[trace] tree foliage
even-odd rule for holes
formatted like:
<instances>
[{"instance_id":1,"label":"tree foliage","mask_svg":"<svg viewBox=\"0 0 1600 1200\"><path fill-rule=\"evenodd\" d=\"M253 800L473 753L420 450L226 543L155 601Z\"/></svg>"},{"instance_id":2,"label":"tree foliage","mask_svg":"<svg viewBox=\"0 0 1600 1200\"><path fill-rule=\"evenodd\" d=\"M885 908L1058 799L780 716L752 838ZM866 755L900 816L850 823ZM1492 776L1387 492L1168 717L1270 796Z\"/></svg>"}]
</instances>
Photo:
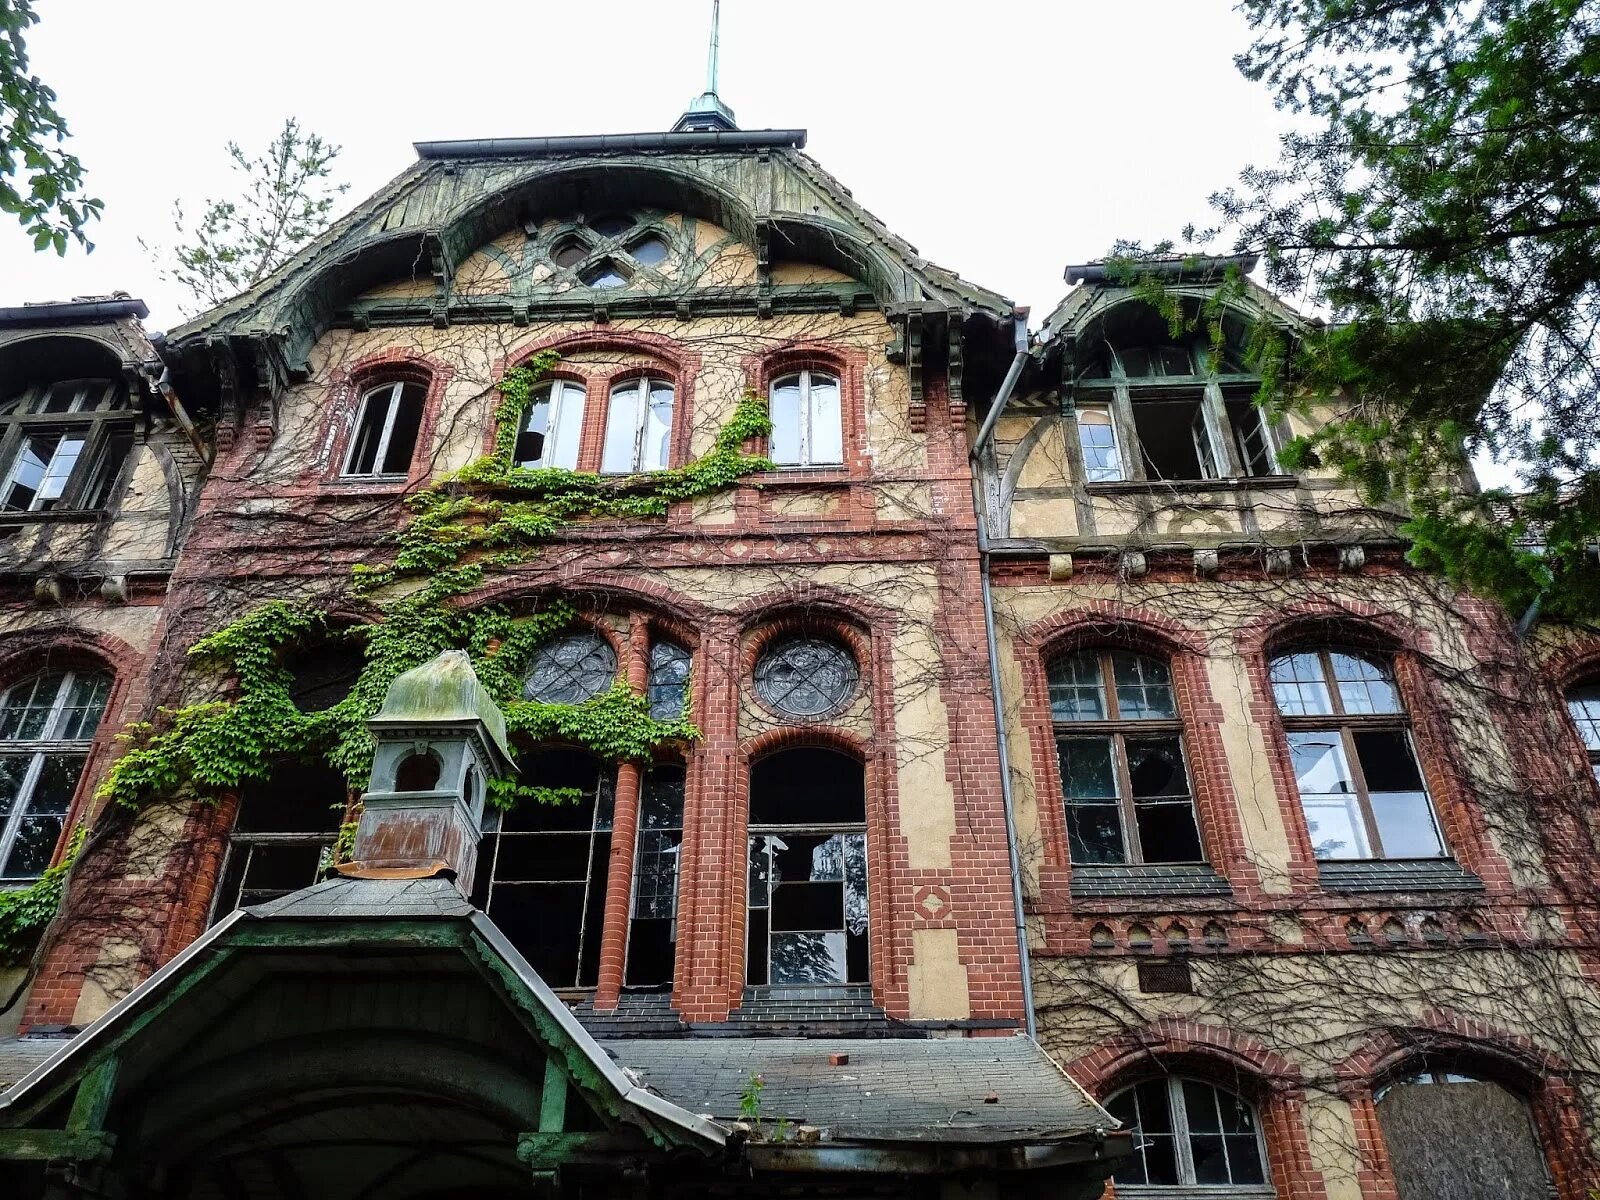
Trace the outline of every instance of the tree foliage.
<instances>
[{"instance_id":1,"label":"tree foliage","mask_svg":"<svg viewBox=\"0 0 1600 1200\"><path fill-rule=\"evenodd\" d=\"M233 141L226 145L233 169L241 179L236 199L207 200L197 219L190 221L181 201L174 203L175 246L161 247L140 242L153 257L160 277L180 285L189 295L188 312L199 312L250 289L329 226L338 199L349 186L332 180L333 163L342 149L303 129L290 117L262 154L251 158Z\"/></svg>"},{"instance_id":2,"label":"tree foliage","mask_svg":"<svg viewBox=\"0 0 1600 1200\"><path fill-rule=\"evenodd\" d=\"M1223 224L1186 237L1200 246L1230 237L1235 250L1263 255L1268 285L1327 310L1333 320L1298 346L1294 367L1313 395L1337 402L1343 416L1296 450L1301 460L1337 465L1375 502L1404 498L1412 508L1413 559L1522 608L1542 594L1545 611L1575 616L1600 613L1600 575L1585 556L1600 529L1600 113L1600 4L1593 0L1240 0L1257 39L1236 61L1245 75L1272 88L1278 105L1299 115L1276 164L1247 169L1235 187L1212 198ZM1480 451L1521 465L1520 495L1463 493L1459 474Z\"/></svg>"},{"instance_id":3,"label":"tree foliage","mask_svg":"<svg viewBox=\"0 0 1600 1200\"><path fill-rule=\"evenodd\" d=\"M84 169L77 158L61 149L68 135L66 123L56 108L56 93L30 73L24 33L39 20L30 0L0 0L0 212L12 214L33 238L36 251L51 248L63 255L72 239L92 250L85 228L101 215L102 201L81 195Z\"/></svg>"}]
</instances>

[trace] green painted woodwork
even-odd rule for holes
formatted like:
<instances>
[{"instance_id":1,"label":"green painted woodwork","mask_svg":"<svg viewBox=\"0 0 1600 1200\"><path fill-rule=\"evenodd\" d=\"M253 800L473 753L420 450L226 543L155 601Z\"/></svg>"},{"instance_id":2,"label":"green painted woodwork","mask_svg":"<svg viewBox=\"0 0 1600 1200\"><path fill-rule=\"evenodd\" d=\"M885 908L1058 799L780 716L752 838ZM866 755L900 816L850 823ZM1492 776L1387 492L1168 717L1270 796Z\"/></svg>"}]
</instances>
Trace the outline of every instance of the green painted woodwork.
<instances>
[{"instance_id":1,"label":"green painted woodwork","mask_svg":"<svg viewBox=\"0 0 1600 1200\"><path fill-rule=\"evenodd\" d=\"M113 1055L107 1055L88 1071L80 1083L66 1122L66 1130L73 1133L102 1130L114 1094L120 1061Z\"/></svg>"},{"instance_id":2,"label":"green painted woodwork","mask_svg":"<svg viewBox=\"0 0 1600 1200\"><path fill-rule=\"evenodd\" d=\"M534 1170L550 1170L577 1164L592 1164L605 1165L620 1169L628 1165L626 1160L647 1156L649 1151L636 1140L607 1133L538 1133L520 1133L517 1145L517 1158Z\"/></svg>"},{"instance_id":3,"label":"green painted woodwork","mask_svg":"<svg viewBox=\"0 0 1600 1200\"><path fill-rule=\"evenodd\" d=\"M15 1130L0 1130L0 1160L58 1160L78 1162L102 1161L110 1158L116 1142L115 1135L102 1131L79 1131L19 1129Z\"/></svg>"},{"instance_id":4,"label":"green painted woodwork","mask_svg":"<svg viewBox=\"0 0 1600 1200\"><path fill-rule=\"evenodd\" d=\"M552 1056L546 1062L541 1101L539 1124L540 1131L544 1133L557 1133L564 1130L568 1082L556 1059Z\"/></svg>"}]
</instances>

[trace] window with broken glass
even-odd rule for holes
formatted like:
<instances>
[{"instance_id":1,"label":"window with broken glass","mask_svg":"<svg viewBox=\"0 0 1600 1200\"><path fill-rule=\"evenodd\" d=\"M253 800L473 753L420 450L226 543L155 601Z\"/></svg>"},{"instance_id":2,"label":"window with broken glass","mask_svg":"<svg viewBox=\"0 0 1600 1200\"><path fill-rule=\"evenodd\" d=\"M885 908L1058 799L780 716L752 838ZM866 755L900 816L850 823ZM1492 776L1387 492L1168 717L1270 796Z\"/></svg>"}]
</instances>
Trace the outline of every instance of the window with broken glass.
<instances>
[{"instance_id":1,"label":"window with broken glass","mask_svg":"<svg viewBox=\"0 0 1600 1200\"><path fill-rule=\"evenodd\" d=\"M772 432L769 438L769 457L775 463L785 466L814 466L843 464L843 444L840 380L833 375L819 371L804 370L779 379L772 385L769 402Z\"/></svg>"},{"instance_id":2,"label":"window with broken glass","mask_svg":"<svg viewBox=\"0 0 1600 1200\"><path fill-rule=\"evenodd\" d=\"M404 476L410 471L422 420L426 389L418 383L395 381L383 383L363 393L355 431L350 444L343 473L344 477Z\"/></svg>"},{"instance_id":3,"label":"window with broken glass","mask_svg":"<svg viewBox=\"0 0 1600 1200\"><path fill-rule=\"evenodd\" d=\"M640 988L668 988L672 984L675 960L679 874L683 834L685 771L680 764L658 764L643 772L633 882L633 894L624 984Z\"/></svg>"},{"instance_id":4,"label":"window with broken glass","mask_svg":"<svg viewBox=\"0 0 1600 1200\"><path fill-rule=\"evenodd\" d=\"M1212 353L1209 346L1159 342L1145 345L1105 345L1074 383L1077 433L1085 481L1092 483L1123 481L1179 482L1278 475L1278 439L1269 413L1255 402L1261 379L1242 366L1231 352L1225 352L1211 371Z\"/></svg>"},{"instance_id":5,"label":"window with broken glass","mask_svg":"<svg viewBox=\"0 0 1600 1200\"><path fill-rule=\"evenodd\" d=\"M687 692L692 660L688 650L670 641L658 641L651 644L649 669L647 681L647 697L651 717L658 721L671 721L683 716L687 708L688 698Z\"/></svg>"},{"instance_id":6,"label":"window with broken glass","mask_svg":"<svg viewBox=\"0 0 1600 1200\"><path fill-rule=\"evenodd\" d=\"M557 467L572 470L577 468L587 392L582 385L568 380L555 380L535 389L513 450L513 466L529 469Z\"/></svg>"},{"instance_id":7,"label":"window with broken glass","mask_svg":"<svg viewBox=\"0 0 1600 1200\"><path fill-rule=\"evenodd\" d=\"M1600 682L1588 682L1570 689L1566 695L1566 703L1584 746L1597 781L1600 781Z\"/></svg>"},{"instance_id":8,"label":"window with broken glass","mask_svg":"<svg viewBox=\"0 0 1600 1200\"><path fill-rule=\"evenodd\" d=\"M616 678L617 664L615 650L603 637L593 633L578 633L552 639L537 649L525 680L524 693L526 699L549 704L576 704L590 699L609 689Z\"/></svg>"},{"instance_id":9,"label":"window with broken glass","mask_svg":"<svg viewBox=\"0 0 1600 1200\"><path fill-rule=\"evenodd\" d=\"M1277 655L1269 665L1272 688L1286 734L1292 767L1315 855L1317 859L1430 859L1448 856L1419 765L1407 717L1389 662L1348 651L1316 648Z\"/></svg>"},{"instance_id":10,"label":"window with broken glass","mask_svg":"<svg viewBox=\"0 0 1600 1200\"><path fill-rule=\"evenodd\" d=\"M1254 1108L1241 1097L1205 1081L1168 1076L1147 1081L1121 1091L1106 1101L1106 1110L1133 1133L1133 1155L1118 1166L1113 1176L1118 1194L1139 1194L1134 1188L1209 1188L1227 1186L1226 1197L1273 1195L1267 1179L1264 1141Z\"/></svg>"},{"instance_id":11,"label":"window with broken glass","mask_svg":"<svg viewBox=\"0 0 1600 1200\"><path fill-rule=\"evenodd\" d=\"M0 700L0 882L37 878L50 865L110 690L111 677L99 672L70 670L39 673L11 686Z\"/></svg>"},{"instance_id":12,"label":"window with broken glass","mask_svg":"<svg viewBox=\"0 0 1600 1200\"><path fill-rule=\"evenodd\" d=\"M0 406L0 511L27 512L102 510L110 506L118 477L133 443L135 414L129 406L127 390L118 380L82 379L32 386Z\"/></svg>"},{"instance_id":13,"label":"window with broken glass","mask_svg":"<svg viewBox=\"0 0 1600 1200\"><path fill-rule=\"evenodd\" d=\"M212 908L213 921L237 909L263 903L320 882L333 862L334 847L350 801L348 786L341 773L325 765L284 762L265 780L250 781L241 790L238 812Z\"/></svg>"},{"instance_id":14,"label":"window with broken glass","mask_svg":"<svg viewBox=\"0 0 1600 1200\"><path fill-rule=\"evenodd\" d=\"M1052 717L1055 726L1071 862L1082 864L1193 863L1204 861L1184 753L1181 721L1168 665L1159 659L1123 650L1100 648L1074 651L1051 660L1047 671Z\"/></svg>"},{"instance_id":15,"label":"window with broken glass","mask_svg":"<svg viewBox=\"0 0 1600 1200\"><path fill-rule=\"evenodd\" d=\"M589 988L597 985L613 825L615 769L584 752L554 747L520 755L520 781L526 786L557 790L563 798L523 803L504 813L492 810L485 816L472 902L482 909L552 988Z\"/></svg>"},{"instance_id":16,"label":"window with broken glass","mask_svg":"<svg viewBox=\"0 0 1600 1200\"><path fill-rule=\"evenodd\" d=\"M864 767L859 761L835 750L798 748L771 754L752 765L750 781L747 941L747 983L754 985L794 985L869 982L869 969Z\"/></svg>"},{"instance_id":17,"label":"window with broken glass","mask_svg":"<svg viewBox=\"0 0 1600 1200\"><path fill-rule=\"evenodd\" d=\"M674 392L670 381L654 378L640 378L616 385L611 392L601 464L601 473L614 474L661 470L669 466Z\"/></svg>"}]
</instances>

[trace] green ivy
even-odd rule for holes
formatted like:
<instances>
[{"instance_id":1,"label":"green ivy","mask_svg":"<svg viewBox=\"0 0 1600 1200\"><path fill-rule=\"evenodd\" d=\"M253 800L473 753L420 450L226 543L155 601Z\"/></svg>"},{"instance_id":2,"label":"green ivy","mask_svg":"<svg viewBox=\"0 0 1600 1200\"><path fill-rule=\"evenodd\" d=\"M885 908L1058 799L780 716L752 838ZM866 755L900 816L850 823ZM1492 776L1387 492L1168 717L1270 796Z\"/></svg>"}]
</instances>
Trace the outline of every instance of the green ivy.
<instances>
[{"instance_id":1,"label":"green ivy","mask_svg":"<svg viewBox=\"0 0 1600 1200\"><path fill-rule=\"evenodd\" d=\"M0 968L11 968L23 965L30 959L41 935L58 910L67 877L82 848L86 830L80 826L73 834L67 854L60 863L47 869L39 879L28 886L0 891Z\"/></svg>"},{"instance_id":2,"label":"green ivy","mask_svg":"<svg viewBox=\"0 0 1600 1200\"><path fill-rule=\"evenodd\" d=\"M700 734L688 720L655 721L646 700L621 684L579 705L549 705L522 699L523 678L539 645L575 622L576 612L560 599L531 614L469 603L490 573L535 558L545 544L582 521L660 518L670 503L712 494L772 465L767 459L742 453L744 443L772 431L765 404L747 392L706 455L683 467L618 478L558 469L523 470L512 463L515 441L538 382L554 367L557 356L544 352L501 381L494 451L411 498L389 562L355 567L355 591L369 598L389 585L419 581L414 591L376 603L381 620L367 626L338 632L324 609L304 602L271 601L198 641L189 652L196 666L232 683L232 698L158 710L155 721L132 725L119 736L123 750L98 791L98 797L135 810L163 797L212 798L270 774L285 758L330 763L356 788L368 779L375 744L367 727L396 677L450 649L466 649L481 682L505 712L509 732L524 743L551 738L582 746L610 761L648 761L660 746L696 739ZM295 646L335 637L360 639L365 666L348 696L324 712L303 713L292 703L286 656ZM501 779L492 783L489 798L497 805L571 802L570 789L536 788Z\"/></svg>"}]
</instances>

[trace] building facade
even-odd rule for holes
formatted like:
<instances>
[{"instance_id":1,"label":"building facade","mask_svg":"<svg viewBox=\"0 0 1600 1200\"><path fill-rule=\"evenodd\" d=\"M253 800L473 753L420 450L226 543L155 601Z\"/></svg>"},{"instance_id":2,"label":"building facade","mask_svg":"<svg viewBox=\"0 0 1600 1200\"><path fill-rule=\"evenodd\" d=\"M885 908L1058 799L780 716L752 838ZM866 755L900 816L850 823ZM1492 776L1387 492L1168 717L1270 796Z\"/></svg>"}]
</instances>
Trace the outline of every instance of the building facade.
<instances>
[{"instance_id":1,"label":"building facade","mask_svg":"<svg viewBox=\"0 0 1600 1200\"><path fill-rule=\"evenodd\" d=\"M127 298L0 311L4 554L0 721L9 790L0 871L18 890L66 878L59 918L7 968L0 1178L20 1195L255 1196L745 1195L1264 1197L1586 1196L1594 1184L1594 808L1600 638L1515 621L1407 565L1399 513L1373 509L1325 470L1284 465L1287 442L1326 414L1266 415L1244 341L1262 326L1292 342L1303 319L1215 262L1160 267L1178 326L1100 266L1070 270L1071 293L1030 341L1024 311L920 257L803 152L803 131L740 131L712 95L667 134L419 144L418 161L257 288L152 342Z\"/></svg>"}]
</instances>

